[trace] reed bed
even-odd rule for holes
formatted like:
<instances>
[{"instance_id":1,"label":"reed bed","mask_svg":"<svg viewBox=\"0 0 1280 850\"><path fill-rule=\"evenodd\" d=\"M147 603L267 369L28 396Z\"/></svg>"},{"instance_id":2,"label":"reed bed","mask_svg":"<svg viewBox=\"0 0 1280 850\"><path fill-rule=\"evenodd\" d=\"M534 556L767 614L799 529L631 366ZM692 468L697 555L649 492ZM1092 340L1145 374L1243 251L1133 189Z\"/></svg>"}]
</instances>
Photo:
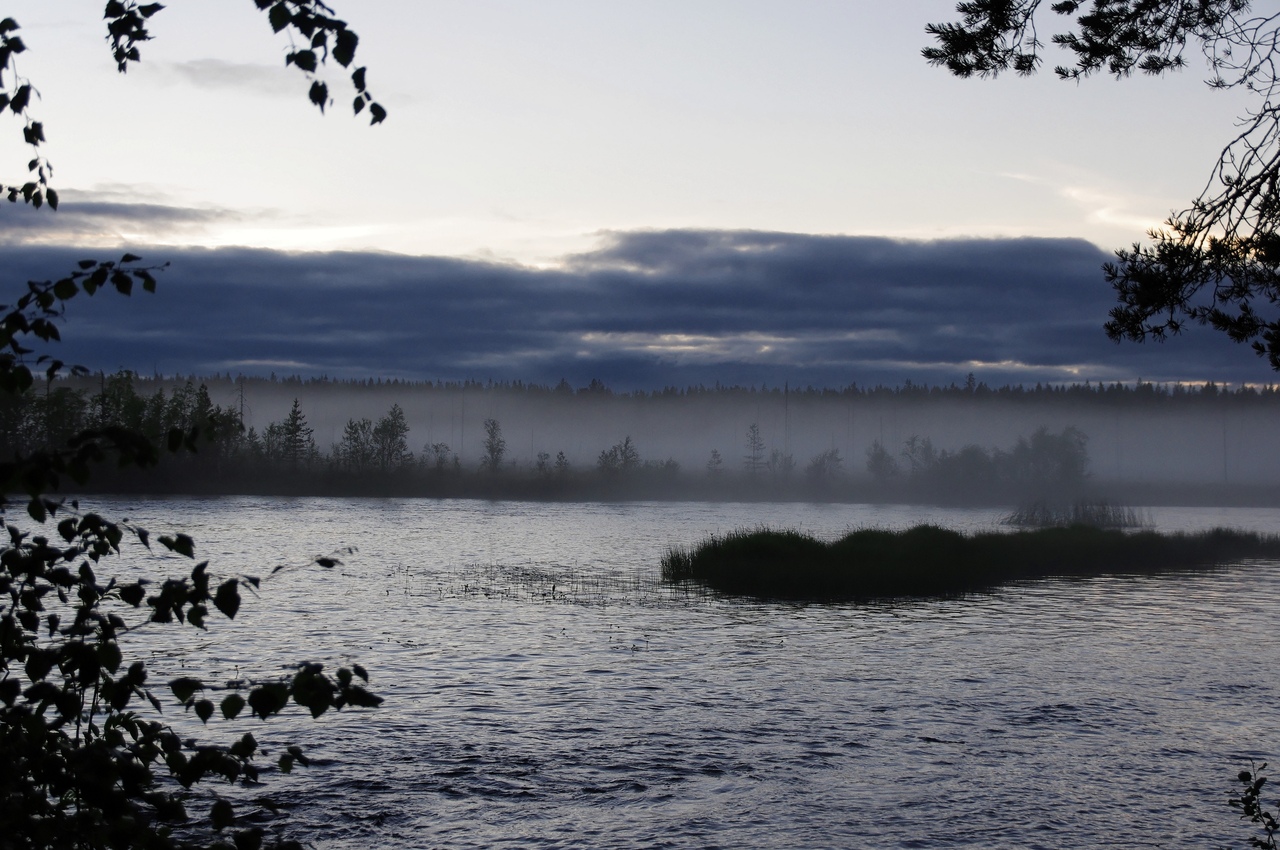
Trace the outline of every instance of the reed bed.
<instances>
[{"instance_id":1,"label":"reed bed","mask_svg":"<svg viewBox=\"0 0 1280 850\"><path fill-rule=\"evenodd\" d=\"M481 564L471 563L444 570L414 572L404 568L393 571L393 588L404 596L445 600L484 600L596 607L617 606L646 606L709 598L712 592L698 585L666 583L650 569L613 570L552 563L498 564Z\"/></svg>"},{"instance_id":2,"label":"reed bed","mask_svg":"<svg viewBox=\"0 0 1280 850\"><path fill-rule=\"evenodd\" d=\"M1112 503L1106 500L1080 500L1067 505L1052 504L1044 500L1035 500L1021 505L1001 520L1003 524L1025 528L1069 527L1082 525L1098 528L1122 529L1147 528L1153 524L1149 517L1141 514L1133 508Z\"/></svg>"},{"instance_id":3,"label":"reed bed","mask_svg":"<svg viewBox=\"0 0 1280 850\"><path fill-rule=\"evenodd\" d=\"M796 531L760 529L714 536L691 549L671 549L662 560L662 579L675 585L695 585L734 595L791 600L868 600L892 598L950 596L986 591L1007 582L1053 577L1156 573L1206 569L1247 560L1280 559L1280 537L1223 529L1199 533L1127 532L1081 525L1006 532L984 532L968 535L929 524L902 531L867 529L855 531L834 542L825 542Z\"/></svg>"}]
</instances>

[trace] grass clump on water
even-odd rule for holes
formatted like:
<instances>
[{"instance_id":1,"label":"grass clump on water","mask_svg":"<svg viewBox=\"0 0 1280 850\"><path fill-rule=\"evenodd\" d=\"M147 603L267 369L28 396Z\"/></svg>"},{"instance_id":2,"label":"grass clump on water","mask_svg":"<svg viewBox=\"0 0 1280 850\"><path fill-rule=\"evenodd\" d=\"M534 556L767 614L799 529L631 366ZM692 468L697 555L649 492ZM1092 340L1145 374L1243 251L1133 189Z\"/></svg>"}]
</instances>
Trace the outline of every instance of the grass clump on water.
<instances>
[{"instance_id":1,"label":"grass clump on water","mask_svg":"<svg viewBox=\"0 0 1280 850\"><path fill-rule=\"evenodd\" d=\"M1081 525L968 535L931 525L921 525L902 531L863 529L828 543L796 531L760 529L712 537L692 549L671 549L662 560L662 578L671 583L696 583L727 594L794 600L849 600L958 595L984 591L1007 582L1049 577L1152 573L1209 568L1248 559L1280 559L1280 537L1223 529L1197 533L1126 532Z\"/></svg>"},{"instance_id":2,"label":"grass clump on water","mask_svg":"<svg viewBox=\"0 0 1280 850\"><path fill-rule=\"evenodd\" d=\"M1023 504L1002 519L1003 524L1026 528L1066 527L1078 525L1115 529L1148 527L1152 524L1149 518L1142 516L1133 508L1111 503L1105 500L1080 500L1068 505L1057 505L1041 499Z\"/></svg>"}]
</instances>

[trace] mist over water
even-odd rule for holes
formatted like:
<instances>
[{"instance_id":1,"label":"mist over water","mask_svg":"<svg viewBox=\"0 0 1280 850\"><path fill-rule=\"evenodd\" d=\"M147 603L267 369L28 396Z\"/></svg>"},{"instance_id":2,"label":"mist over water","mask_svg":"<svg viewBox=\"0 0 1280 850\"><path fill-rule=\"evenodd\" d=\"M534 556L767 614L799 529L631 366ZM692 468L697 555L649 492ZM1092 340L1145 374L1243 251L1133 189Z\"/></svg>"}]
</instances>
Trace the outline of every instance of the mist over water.
<instances>
[{"instance_id":1,"label":"mist over water","mask_svg":"<svg viewBox=\"0 0 1280 850\"><path fill-rule=\"evenodd\" d=\"M91 506L153 527L189 530L217 571L261 573L343 544L359 548L340 568L283 570L232 623L190 635L188 650L153 659L157 681L212 656L212 678L270 671L297 659L366 663L385 705L373 712L251 725L267 748L306 742L319 764L268 785L296 828L324 847L834 846L1053 847L1241 846L1244 831L1225 801L1244 759L1267 757L1280 732L1272 677L1280 652L1273 611L1280 575L1274 564L1246 564L1200 574L1036 582L972 598L873 605L792 605L729 599L666 588L655 580L664 549L758 522L833 537L853 526L903 527L926 520L968 530L996 527L999 511L845 505L665 503L573 504L463 501L218 498L95 502ZM1280 533L1280 511L1266 509L1205 511L1151 508L1157 528L1196 530L1217 524Z\"/></svg>"},{"instance_id":2,"label":"mist over water","mask_svg":"<svg viewBox=\"0 0 1280 850\"><path fill-rule=\"evenodd\" d=\"M930 439L936 448L955 451L969 445L1005 450L1043 426L1054 433L1073 426L1088 436L1089 473L1096 482L1171 482L1222 485L1262 485L1280 481L1280 444L1270 437L1280 429L1280 399L1265 396L1148 399L1135 395L1113 398L1097 392L1075 398L1045 394L1003 397L994 393L969 397L905 393L843 394L837 391L728 390L648 395L638 398L607 393L474 387L464 388L390 383L374 386L251 380L242 385L246 425L259 429L284 417L297 397L322 449L340 442L347 420L383 417L393 403L402 406L410 426L409 447L419 455L426 445L443 441L467 468L477 466L483 451L485 419L498 420L507 445L507 462L531 468L539 452L564 453L576 469L593 468L600 453L630 435L644 461L676 460L687 473L703 470L713 449L723 455L726 473L743 469L748 427L758 425L767 453L775 448L793 456L799 469L821 452L838 449L847 474L865 476L866 452L877 442L896 455L911 436ZM226 379L208 382L214 401L234 410L241 404L241 387Z\"/></svg>"}]
</instances>

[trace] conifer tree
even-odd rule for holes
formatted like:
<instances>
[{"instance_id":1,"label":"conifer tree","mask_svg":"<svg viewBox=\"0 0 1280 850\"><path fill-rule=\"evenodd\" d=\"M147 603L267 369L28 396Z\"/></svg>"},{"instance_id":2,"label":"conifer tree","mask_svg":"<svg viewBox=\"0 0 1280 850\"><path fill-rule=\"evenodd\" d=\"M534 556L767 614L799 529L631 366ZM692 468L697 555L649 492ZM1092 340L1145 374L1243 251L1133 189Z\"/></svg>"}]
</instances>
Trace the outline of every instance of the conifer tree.
<instances>
[{"instance_id":1,"label":"conifer tree","mask_svg":"<svg viewBox=\"0 0 1280 850\"><path fill-rule=\"evenodd\" d=\"M318 455L313 435L313 429L309 426L300 406L299 400L295 397L289 414L281 424L279 449L281 459L287 466L298 467L310 463Z\"/></svg>"}]
</instances>

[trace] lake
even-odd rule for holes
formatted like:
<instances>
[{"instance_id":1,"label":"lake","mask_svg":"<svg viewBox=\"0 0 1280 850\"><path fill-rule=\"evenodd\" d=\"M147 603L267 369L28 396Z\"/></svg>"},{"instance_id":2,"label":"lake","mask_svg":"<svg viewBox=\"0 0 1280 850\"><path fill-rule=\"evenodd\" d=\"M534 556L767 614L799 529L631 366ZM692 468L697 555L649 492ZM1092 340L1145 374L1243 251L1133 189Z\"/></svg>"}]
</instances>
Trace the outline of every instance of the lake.
<instances>
[{"instance_id":1,"label":"lake","mask_svg":"<svg viewBox=\"0 0 1280 850\"><path fill-rule=\"evenodd\" d=\"M711 533L766 524L831 536L861 526L904 527L923 520L967 530L995 527L999 512L894 506L688 503L558 504L477 501L217 498L156 500L100 499L86 507L137 521L154 532L187 531L217 573L275 574L234 621L152 645L157 630L132 636L134 653L153 654L153 684L182 673L224 678L272 673L295 661L362 662L386 703L377 711L210 726L199 734L214 739L251 730L268 749L302 742L317 764L270 780L264 790L287 817L289 835L312 837L318 847L1197 847L1244 846L1248 832L1225 802L1247 760L1277 756L1280 568L1246 563L1207 573L1035 582L972 598L871 605L796 605L727 599L661 586L658 562L669 545L692 545ZM1280 510L1156 508L1150 516L1162 530L1226 526L1280 533ZM306 565L309 558L348 545L358 550L332 570ZM120 572L156 570L154 560L131 552ZM176 575L190 566L174 558L160 567ZM185 729L193 723L171 708L166 715ZM281 823L264 808L255 819Z\"/></svg>"}]
</instances>

